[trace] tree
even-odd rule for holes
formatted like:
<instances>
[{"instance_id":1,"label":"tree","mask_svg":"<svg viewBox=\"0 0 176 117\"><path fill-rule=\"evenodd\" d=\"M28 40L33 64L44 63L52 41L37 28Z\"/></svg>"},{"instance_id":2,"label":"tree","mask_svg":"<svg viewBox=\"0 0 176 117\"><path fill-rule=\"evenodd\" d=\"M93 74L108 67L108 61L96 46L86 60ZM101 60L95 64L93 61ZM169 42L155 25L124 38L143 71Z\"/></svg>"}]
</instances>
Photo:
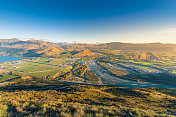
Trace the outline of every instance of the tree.
<instances>
[{"instance_id":1,"label":"tree","mask_svg":"<svg viewBox=\"0 0 176 117\"><path fill-rule=\"evenodd\" d=\"M13 74L11 70L8 74L11 75Z\"/></svg>"}]
</instances>

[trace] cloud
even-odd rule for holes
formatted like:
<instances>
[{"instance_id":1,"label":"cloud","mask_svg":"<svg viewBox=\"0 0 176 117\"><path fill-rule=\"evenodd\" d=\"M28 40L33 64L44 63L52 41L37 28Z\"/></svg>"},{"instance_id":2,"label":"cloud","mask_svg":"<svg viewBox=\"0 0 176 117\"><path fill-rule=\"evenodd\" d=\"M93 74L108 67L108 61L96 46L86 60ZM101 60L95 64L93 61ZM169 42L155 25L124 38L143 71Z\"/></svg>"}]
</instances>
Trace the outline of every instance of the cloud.
<instances>
[{"instance_id":1,"label":"cloud","mask_svg":"<svg viewBox=\"0 0 176 117\"><path fill-rule=\"evenodd\" d=\"M176 27L170 27L172 28L167 28L159 30L157 33L170 34L170 33L175 34L176 34Z\"/></svg>"}]
</instances>

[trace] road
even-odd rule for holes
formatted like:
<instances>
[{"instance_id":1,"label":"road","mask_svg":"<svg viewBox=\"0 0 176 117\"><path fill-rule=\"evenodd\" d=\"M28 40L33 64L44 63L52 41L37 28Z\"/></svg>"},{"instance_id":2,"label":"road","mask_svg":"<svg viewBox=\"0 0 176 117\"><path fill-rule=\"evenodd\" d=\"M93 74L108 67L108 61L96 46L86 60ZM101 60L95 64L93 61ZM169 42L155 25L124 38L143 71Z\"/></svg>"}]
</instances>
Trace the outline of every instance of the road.
<instances>
[{"instance_id":1,"label":"road","mask_svg":"<svg viewBox=\"0 0 176 117\"><path fill-rule=\"evenodd\" d=\"M102 83L106 85L110 85L124 87L139 87L143 88L150 87L159 87L172 88L176 88L176 87L172 86L164 85L160 84L156 84L149 82L137 82L125 79L120 78L116 76L109 74L107 70L107 72L101 68L98 67L95 59L91 61L87 64L92 71L101 79Z\"/></svg>"}]
</instances>

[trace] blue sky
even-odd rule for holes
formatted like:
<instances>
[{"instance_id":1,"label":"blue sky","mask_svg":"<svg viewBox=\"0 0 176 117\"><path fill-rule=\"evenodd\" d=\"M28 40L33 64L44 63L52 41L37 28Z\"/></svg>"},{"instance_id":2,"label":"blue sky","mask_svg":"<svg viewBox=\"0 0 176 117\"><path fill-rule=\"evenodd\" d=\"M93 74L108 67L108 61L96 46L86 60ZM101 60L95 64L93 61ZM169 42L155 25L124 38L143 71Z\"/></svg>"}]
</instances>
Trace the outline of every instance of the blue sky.
<instances>
[{"instance_id":1,"label":"blue sky","mask_svg":"<svg viewBox=\"0 0 176 117\"><path fill-rule=\"evenodd\" d=\"M63 42L74 42L72 41L93 43L98 42L109 42L114 41L127 42L142 43L155 42L172 43L176 43L176 0L0 0L0 38L17 38L26 39L30 38L37 39L43 39L48 41Z\"/></svg>"}]
</instances>

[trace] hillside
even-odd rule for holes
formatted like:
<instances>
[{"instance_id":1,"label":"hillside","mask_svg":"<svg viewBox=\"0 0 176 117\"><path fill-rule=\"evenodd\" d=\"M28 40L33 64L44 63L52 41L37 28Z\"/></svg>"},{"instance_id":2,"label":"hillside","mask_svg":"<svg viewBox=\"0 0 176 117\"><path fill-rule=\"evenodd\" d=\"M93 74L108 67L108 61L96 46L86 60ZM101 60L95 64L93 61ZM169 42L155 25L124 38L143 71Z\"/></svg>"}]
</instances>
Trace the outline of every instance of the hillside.
<instances>
[{"instance_id":1,"label":"hillside","mask_svg":"<svg viewBox=\"0 0 176 117\"><path fill-rule=\"evenodd\" d=\"M38 49L36 51L37 54L41 54L41 56L46 57L57 57L64 49L61 48L61 47L53 45L53 46L46 45L46 46L41 47Z\"/></svg>"},{"instance_id":2,"label":"hillside","mask_svg":"<svg viewBox=\"0 0 176 117\"><path fill-rule=\"evenodd\" d=\"M3 51L0 54L3 55L9 55L14 56L19 55L17 56L33 57L37 57L41 56L46 57L55 57L60 54L63 50L62 48L56 45L54 45L54 43L41 40L30 40L24 41L17 39L2 39L0 40L1 48L0 48ZM16 52L19 54L14 53L14 51L15 50L20 50L20 52ZM12 51L7 51L10 50ZM12 49L14 48L14 50Z\"/></svg>"},{"instance_id":3,"label":"hillside","mask_svg":"<svg viewBox=\"0 0 176 117\"><path fill-rule=\"evenodd\" d=\"M88 56L93 56L98 54L99 53L95 53L89 50L89 49L85 49L83 50L78 53L73 55L75 57Z\"/></svg>"},{"instance_id":4,"label":"hillside","mask_svg":"<svg viewBox=\"0 0 176 117\"><path fill-rule=\"evenodd\" d=\"M70 51L74 50L78 51L89 48L94 48L95 46L95 44L69 44L71 45L67 44L66 45L62 45L63 48L69 50Z\"/></svg>"},{"instance_id":5,"label":"hillside","mask_svg":"<svg viewBox=\"0 0 176 117\"><path fill-rule=\"evenodd\" d=\"M127 51L123 51L119 53L121 54L119 55L121 59L129 59L144 60L157 60L160 58L158 57L152 53L150 52L139 52Z\"/></svg>"},{"instance_id":6,"label":"hillside","mask_svg":"<svg viewBox=\"0 0 176 117\"><path fill-rule=\"evenodd\" d=\"M30 57L40 57L38 56L43 57L58 57L56 56L61 55L59 54L65 50L60 47L55 45L45 45L43 46L35 47L37 46L30 47L30 49L28 48L26 53L22 54L25 56Z\"/></svg>"},{"instance_id":7,"label":"hillside","mask_svg":"<svg viewBox=\"0 0 176 117\"><path fill-rule=\"evenodd\" d=\"M50 116L57 117L55 116L68 117L95 117L108 116L106 117L115 116L131 117L148 116L175 116L175 103L176 97L173 95L166 94L163 89L160 93L160 89L144 88L137 88L133 89L129 88L121 88L104 86L76 85L67 85L66 84L67 88L62 87L65 85L59 85L64 89L59 89L53 90L49 89L45 90L28 90L31 86L35 86L34 81L32 85L31 79L27 80L22 79L25 80L20 82L15 82L5 87L0 87L4 91L0 91L0 112L5 115L14 116L14 115L19 116ZM54 82L45 80L41 81L38 80L37 82L48 87L52 85L56 89L59 84ZM169 90L169 92L175 94L175 90ZM8 90L12 90L15 89L15 91L8 92ZM21 89L27 87L25 91ZM16 90L17 87L20 90Z\"/></svg>"},{"instance_id":8,"label":"hillside","mask_svg":"<svg viewBox=\"0 0 176 117\"><path fill-rule=\"evenodd\" d=\"M9 48L0 46L0 56L8 56L6 55L11 56L23 56L24 50L22 49L17 48L13 48L7 47Z\"/></svg>"}]
</instances>

